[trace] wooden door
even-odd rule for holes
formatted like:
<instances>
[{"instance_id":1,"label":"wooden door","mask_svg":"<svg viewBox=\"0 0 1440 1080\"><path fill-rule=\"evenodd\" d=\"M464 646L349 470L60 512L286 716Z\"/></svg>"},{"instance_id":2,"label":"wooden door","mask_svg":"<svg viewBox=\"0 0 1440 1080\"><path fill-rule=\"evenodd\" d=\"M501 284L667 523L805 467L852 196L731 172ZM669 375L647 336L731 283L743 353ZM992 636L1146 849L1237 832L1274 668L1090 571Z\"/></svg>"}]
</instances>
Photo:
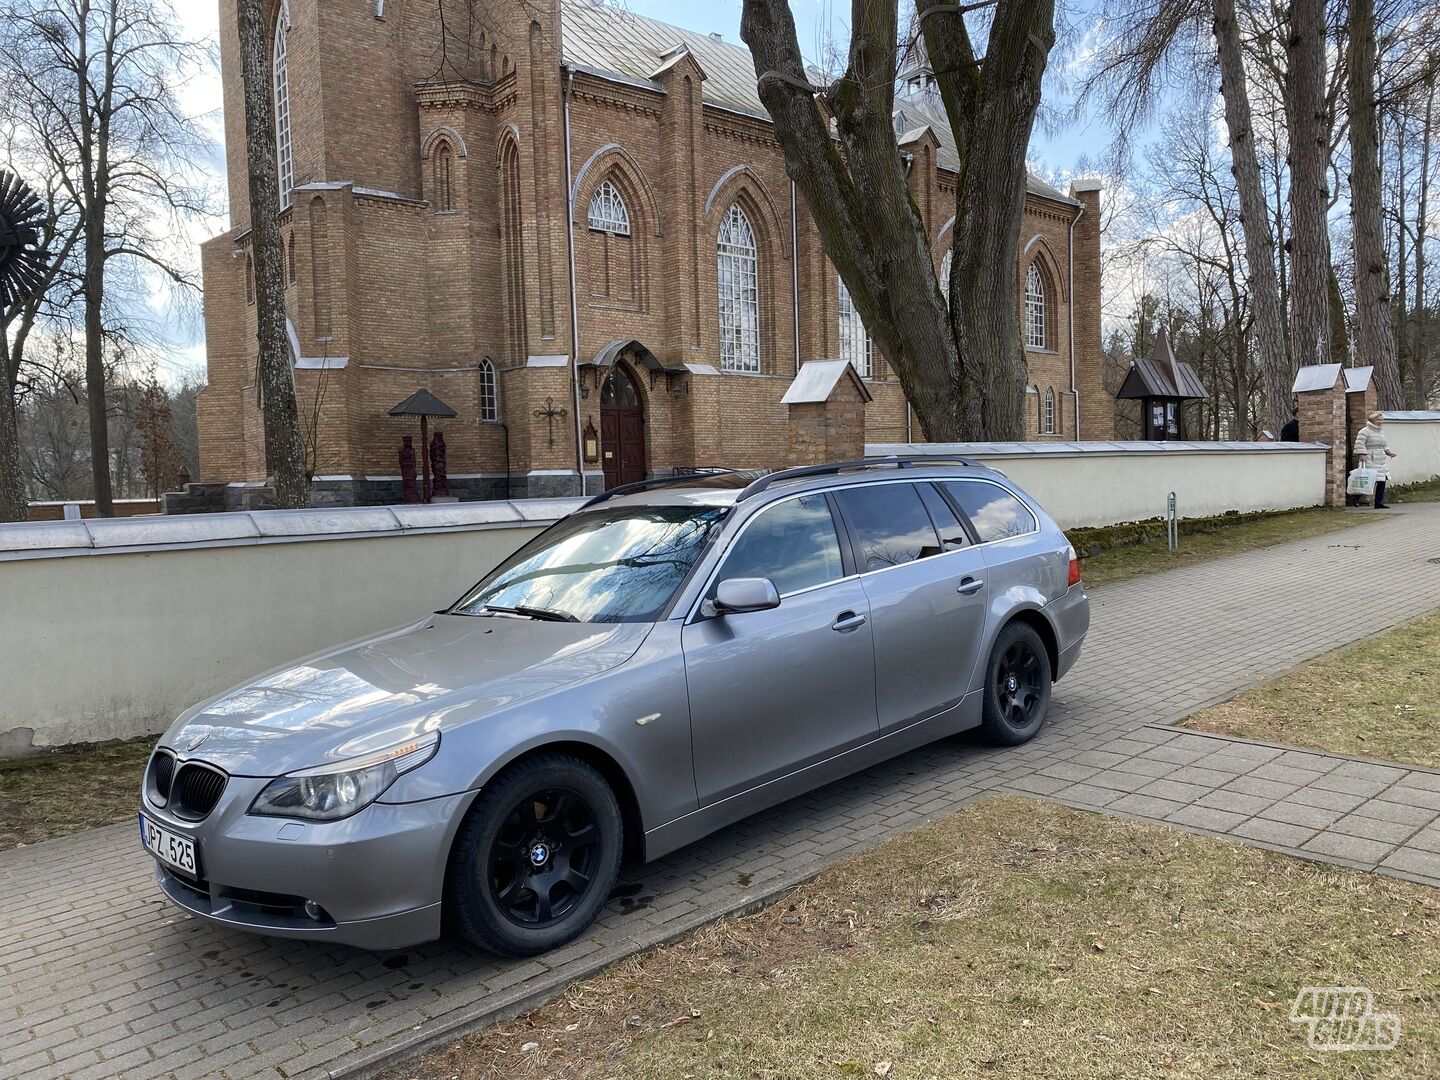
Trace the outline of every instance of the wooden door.
<instances>
[{"instance_id":1,"label":"wooden door","mask_svg":"<svg viewBox=\"0 0 1440 1080\"><path fill-rule=\"evenodd\" d=\"M645 424L638 388L626 367L618 363L612 368L601 389L601 441L602 464L606 488L646 480L646 457Z\"/></svg>"}]
</instances>

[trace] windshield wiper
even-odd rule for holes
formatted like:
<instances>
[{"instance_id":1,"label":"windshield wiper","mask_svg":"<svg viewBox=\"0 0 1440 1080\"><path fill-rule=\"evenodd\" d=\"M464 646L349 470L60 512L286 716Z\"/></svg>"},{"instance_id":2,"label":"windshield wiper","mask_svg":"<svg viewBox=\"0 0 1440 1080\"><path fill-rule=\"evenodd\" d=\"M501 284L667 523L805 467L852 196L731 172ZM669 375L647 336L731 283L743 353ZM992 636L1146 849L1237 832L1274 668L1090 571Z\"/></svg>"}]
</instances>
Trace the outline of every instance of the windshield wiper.
<instances>
[{"instance_id":1,"label":"windshield wiper","mask_svg":"<svg viewBox=\"0 0 1440 1080\"><path fill-rule=\"evenodd\" d=\"M509 606L503 606L486 603L483 607L484 611L518 615L541 621L579 622L578 617L570 613L558 610L523 605Z\"/></svg>"}]
</instances>

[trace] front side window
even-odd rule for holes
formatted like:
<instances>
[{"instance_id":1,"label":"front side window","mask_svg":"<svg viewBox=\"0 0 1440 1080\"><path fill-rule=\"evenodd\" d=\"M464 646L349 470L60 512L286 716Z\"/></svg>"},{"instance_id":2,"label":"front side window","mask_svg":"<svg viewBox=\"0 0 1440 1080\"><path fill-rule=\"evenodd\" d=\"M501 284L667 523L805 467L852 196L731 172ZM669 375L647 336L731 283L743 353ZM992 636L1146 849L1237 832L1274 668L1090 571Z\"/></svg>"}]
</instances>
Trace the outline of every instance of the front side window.
<instances>
[{"instance_id":1,"label":"front side window","mask_svg":"<svg viewBox=\"0 0 1440 1080\"><path fill-rule=\"evenodd\" d=\"M1020 499L996 484L964 481L950 481L942 485L946 491L961 507L969 518L981 542L995 541L1034 532L1038 527L1035 517Z\"/></svg>"},{"instance_id":2,"label":"front side window","mask_svg":"<svg viewBox=\"0 0 1440 1080\"><path fill-rule=\"evenodd\" d=\"M745 214L738 204L733 204L725 215L717 239L717 264L721 368L728 371L756 372L760 370L759 352L758 253L754 232Z\"/></svg>"},{"instance_id":3,"label":"front side window","mask_svg":"<svg viewBox=\"0 0 1440 1080\"><path fill-rule=\"evenodd\" d=\"M781 595L824 584L843 577L843 566L835 524L825 497L818 494L790 499L762 510L745 527L728 554L715 583L734 578L758 577L770 579Z\"/></svg>"},{"instance_id":4,"label":"front side window","mask_svg":"<svg viewBox=\"0 0 1440 1080\"><path fill-rule=\"evenodd\" d=\"M1028 348L1047 349L1046 302L1045 283L1038 267L1033 262L1027 271L1025 289L1025 328L1026 344Z\"/></svg>"},{"instance_id":5,"label":"front side window","mask_svg":"<svg viewBox=\"0 0 1440 1080\"><path fill-rule=\"evenodd\" d=\"M623 507L577 514L547 530L505 561L452 609L452 613L467 615L512 615L591 623L650 622L661 615L725 518L728 507Z\"/></svg>"},{"instance_id":6,"label":"front side window","mask_svg":"<svg viewBox=\"0 0 1440 1080\"><path fill-rule=\"evenodd\" d=\"M272 55L272 71L274 98L279 201L282 211L291 205L293 185L293 157L292 152L286 41L290 20L288 1L283 4L277 18Z\"/></svg>"},{"instance_id":7,"label":"front side window","mask_svg":"<svg viewBox=\"0 0 1440 1080\"><path fill-rule=\"evenodd\" d=\"M625 236L629 236L631 231L627 208L619 192L611 181L607 180L600 184L590 201L587 214L588 226L591 230L602 231Z\"/></svg>"},{"instance_id":8,"label":"front side window","mask_svg":"<svg viewBox=\"0 0 1440 1080\"><path fill-rule=\"evenodd\" d=\"M861 378L871 377L871 341L844 281L839 280L839 355L841 359L848 360Z\"/></svg>"},{"instance_id":9,"label":"front side window","mask_svg":"<svg viewBox=\"0 0 1440 1080\"><path fill-rule=\"evenodd\" d=\"M915 487L907 483L890 483L843 489L836 494L858 544L859 569L864 572L897 566L940 553L942 549L932 521Z\"/></svg>"}]
</instances>

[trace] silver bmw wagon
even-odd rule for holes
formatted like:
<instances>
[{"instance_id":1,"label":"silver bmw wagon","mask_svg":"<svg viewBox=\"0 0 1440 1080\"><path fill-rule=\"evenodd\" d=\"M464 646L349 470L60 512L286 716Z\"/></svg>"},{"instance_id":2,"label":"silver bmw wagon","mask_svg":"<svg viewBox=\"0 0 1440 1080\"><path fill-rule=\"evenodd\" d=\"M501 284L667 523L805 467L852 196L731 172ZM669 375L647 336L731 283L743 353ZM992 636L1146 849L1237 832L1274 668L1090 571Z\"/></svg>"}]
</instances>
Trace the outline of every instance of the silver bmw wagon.
<instances>
[{"instance_id":1,"label":"silver bmw wagon","mask_svg":"<svg viewBox=\"0 0 1440 1080\"><path fill-rule=\"evenodd\" d=\"M142 781L140 832L164 894L187 911L234 929L387 950L438 938L445 926L485 949L514 956L542 953L582 933L607 900L623 858L651 861L738 819L894 755L974 727L995 744L1023 744L1043 727L1054 683L1076 662L1090 617L1075 552L1046 512L999 473L968 462L886 458L757 474L720 473L635 484L599 495L525 544L444 612L270 673L186 711L159 740Z\"/></svg>"}]
</instances>

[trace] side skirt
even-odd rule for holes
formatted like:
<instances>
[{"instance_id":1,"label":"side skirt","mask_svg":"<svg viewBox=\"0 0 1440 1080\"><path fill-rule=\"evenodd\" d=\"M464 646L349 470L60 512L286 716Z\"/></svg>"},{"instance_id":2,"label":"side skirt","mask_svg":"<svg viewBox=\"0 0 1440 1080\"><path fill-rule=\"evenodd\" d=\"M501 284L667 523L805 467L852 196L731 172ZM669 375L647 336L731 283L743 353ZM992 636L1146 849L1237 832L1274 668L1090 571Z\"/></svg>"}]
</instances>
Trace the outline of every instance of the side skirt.
<instances>
[{"instance_id":1,"label":"side skirt","mask_svg":"<svg viewBox=\"0 0 1440 1080\"><path fill-rule=\"evenodd\" d=\"M827 759L667 822L645 834L645 862L652 861L739 820L873 765L929 743L980 726L983 690L974 690L949 710Z\"/></svg>"}]
</instances>

